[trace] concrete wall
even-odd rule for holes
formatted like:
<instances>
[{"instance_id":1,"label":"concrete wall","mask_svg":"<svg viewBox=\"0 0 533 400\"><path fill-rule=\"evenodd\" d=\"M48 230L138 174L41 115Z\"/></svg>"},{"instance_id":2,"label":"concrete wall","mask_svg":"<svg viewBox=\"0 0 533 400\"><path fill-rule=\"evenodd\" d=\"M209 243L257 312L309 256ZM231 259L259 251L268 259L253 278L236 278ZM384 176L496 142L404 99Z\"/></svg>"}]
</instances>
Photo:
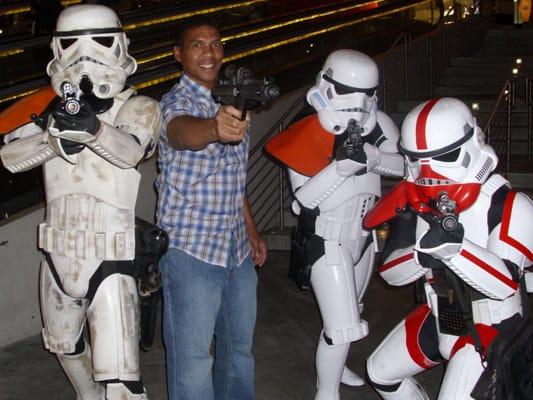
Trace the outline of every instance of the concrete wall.
<instances>
[{"instance_id":1,"label":"concrete wall","mask_svg":"<svg viewBox=\"0 0 533 400\"><path fill-rule=\"evenodd\" d=\"M37 248L37 225L44 220L44 209L42 204L12 216L9 220L0 224L0 345L1 347L39 333L41 329L41 321L38 294L38 281L39 265L42 257L40 252ZM156 194L153 187L153 183L156 176L156 169L155 156L141 165L142 180L136 210L138 216L149 221L154 220ZM252 145L256 143L259 139L298 97L303 91L298 91L282 97L270 109L259 113L253 117L252 140Z\"/></svg>"}]
</instances>

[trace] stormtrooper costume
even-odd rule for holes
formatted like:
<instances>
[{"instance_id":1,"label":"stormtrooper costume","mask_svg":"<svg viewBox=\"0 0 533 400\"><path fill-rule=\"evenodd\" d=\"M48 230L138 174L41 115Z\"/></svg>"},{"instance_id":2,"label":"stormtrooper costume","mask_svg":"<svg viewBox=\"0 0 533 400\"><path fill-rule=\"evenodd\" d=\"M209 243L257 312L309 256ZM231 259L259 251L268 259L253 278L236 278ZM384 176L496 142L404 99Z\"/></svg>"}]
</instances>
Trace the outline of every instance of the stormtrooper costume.
<instances>
[{"instance_id":1,"label":"stormtrooper costume","mask_svg":"<svg viewBox=\"0 0 533 400\"><path fill-rule=\"evenodd\" d=\"M14 174L43 165L46 200L46 219L39 227L39 246L45 253L40 275L40 298L44 328L42 334L45 347L55 354L76 392L78 400L125 399L147 399L139 372L139 324L138 289L132 266L136 248L134 212L140 177L136 168L139 162L153 153L159 133L161 117L157 102L145 96L136 96L132 89L124 89L126 78L136 70L136 62L127 52L128 42L117 16L111 9L98 5L79 5L66 8L59 16L51 45L54 56L46 68L57 96L39 116L8 134L0 154L4 166ZM90 343L83 338L86 319L88 323ZM38 113L42 110L24 110L28 113Z\"/></svg>"},{"instance_id":2,"label":"stormtrooper costume","mask_svg":"<svg viewBox=\"0 0 533 400\"><path fill-rule=\"evenodd\" d=\"M408 113L402 126L400 148L407 161L408 177L380 200L364 219L365 227L373 228L390 219L391 235L384 251L384 262L379 271L382 277L391 285L402 286L424 277L427 303L419 307L398 324L367 360L367 372L373 386L384 399L429 399L426 393L412 376L448 360L438 398L442 400L472 399L471 393L483 371L482 355L487 356L485 350L510 322L521 318L522 308L519 279L532 263L533 236L530 225L533 220L533 204L526 195L511 190L509 184L501 175L491 174L497 164L497 158L492 148L484 143L484 136L467 106L457 99L443 98L424 102Z\"/></svg>"},{"instance_id":3,"label":"stormtrooper costume","mask_svg":"<svg viewBox=\"0 0 533 400\"><path fill-rule=\"evenodd\" d=\"M402 177L404 173L403 159L397 152L398 129L387 115L377 110L376 90L379 77L377 65L369 56L354 50L338 50L329 55L313 87L307 92L307 100L316 109L317 113L298 122L267 143L266 150L288 166L290 180L296 199L293 203L293 211L297 214L307 239L307 260L311 268L310 279L320 310L324 325L319 341L316 357L316 365L318 378L316 400L339 400L339 382L362 386L363 380L344 366L350 343L361 339L369 333L367 323L361 317L362 299L373 269L375 249L372 233L362 229L362 218L380 195L380 175Z\"/></svg>"}]
</instances>

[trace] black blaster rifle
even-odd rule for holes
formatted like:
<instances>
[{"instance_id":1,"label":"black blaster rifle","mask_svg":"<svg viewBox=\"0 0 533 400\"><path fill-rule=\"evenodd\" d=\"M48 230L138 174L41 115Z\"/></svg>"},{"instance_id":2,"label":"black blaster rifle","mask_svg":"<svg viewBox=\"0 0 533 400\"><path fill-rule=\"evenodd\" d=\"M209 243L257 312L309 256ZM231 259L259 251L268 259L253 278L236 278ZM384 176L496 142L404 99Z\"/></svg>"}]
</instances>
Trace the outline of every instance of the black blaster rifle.
<instances>
[{"instance_id":1,"label":"black blaster rifle","mask_svg":"<svg viewBox=\"0 0 533 400\"><path fill-rule=\"evenodd\" d=\"M79 95L73 85L69 81L64 81L61 85L60 89L61 89L63 99L64 107L67 113L71 115L75 115L79 112L81 108L81 104L79 99Z\"/></svg>"},{"instance_id":2,"label":"black blaster rifle","mask_svg":"<svg viewBox=\"0 0 533 400\"><path fill-rule=\"evenodd\" d=\"M439 193L435 199L431 199L428 203L429 207L432 208L433 212L431 218L436 219L440 222L442 229L448 232L452 232L456 230L458 226L457 206L455 201L450 198L447 192L444 191Z\"/></svg>"},{"instance_id":3,"label":"black blaster rifle","mask_svg":"<svg viewBox=\"0 0 533 400\"><path fill-rule=\"evenodd\" d=\"M224 74L227 79L221 79L212 91L212 96L216 102L226 105L232 105L242 111L241 120L245 119L247 111L253 110L276 99L280 93L279 87L274 83L273 79L268 78L258 79L254 79L252 71L248 68L244 67L237 67L233 64L226 67Z\"/></svg>"},{"instance_id":4,"label":"black blaster rifle","mask_svg":"<svg viewBox=\"0 0 533 400\"><path fill-rule=\"evenodd\" d=\"M343 143L343 148L347 156L350 157L354 154L358 148L363 145L362 134L363 130L357 123L354 119L348 120L348 125L345 132L346 138Z\"/></svg>"}]
</instances>

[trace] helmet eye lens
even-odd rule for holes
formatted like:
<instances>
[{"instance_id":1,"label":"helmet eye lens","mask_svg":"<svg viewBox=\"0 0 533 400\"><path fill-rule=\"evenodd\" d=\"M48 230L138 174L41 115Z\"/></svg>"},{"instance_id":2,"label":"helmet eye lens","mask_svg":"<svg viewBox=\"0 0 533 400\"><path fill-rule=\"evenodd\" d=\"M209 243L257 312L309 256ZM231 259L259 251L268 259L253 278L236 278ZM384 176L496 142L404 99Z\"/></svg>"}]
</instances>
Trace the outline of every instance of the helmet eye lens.
<instances>
[{"instance_id":1,"label":"helmet eye lens","mask_svg":"<svg viewBox=\"0 0 533 400\"><path fill-rule=\"evenodd\" d=\"M357 92L357 90L355 89L348 88L347 86L343 86L336 84L334 85L335 89L335 92L339 95L343 95Z\"/></svg>"},{"instance_id":2,"label":"helmet eye lens","mask_svg":"<svg viewBox=\"0 0 533 400\"><path fill-rule=\"evenodd\" d=\"M78 39L76 38L70 38L68 39L60 39L60 44L62 49L64 50L68 48L75 43Z\"/></svg>"},{"instance_id":3,"label":"helmet eye lens","mask_svg":"<svg viewBox=\"0 0 533 400\"><path fill-rule=\"evenodd\" d=\"M374 96L375 92L374 88L367 89L353 88L350 87L345 85L341 85L337 83L338 84L334 84L335 92L339 95L343 95L355 93L362 93L370 97Z\"/></svg>"},{"instance_id":4,"label":"helmet eye lens","mask_svg":"<svg viewBox=\"0 0 533 400\"><path fill-rule=\"evenodd\" d=\"M116 39L112 36L98 36L96 37L92 37L92 39L101 45L107 47L107 48L111 48L114 42L114 39Z\"/></svg>"},{"instance_id":5,"label":"helmet eye lens","mask_svg":"<svg viewBox=\"0 0 533 400\"><path fill-rule=\"evenodd\" d=\"M438 161L445 162L453 162L457 160L460 154L461 148L456 149L446 153L439 156L433 157L433 159Z\"/></svg>"}]
</instances>

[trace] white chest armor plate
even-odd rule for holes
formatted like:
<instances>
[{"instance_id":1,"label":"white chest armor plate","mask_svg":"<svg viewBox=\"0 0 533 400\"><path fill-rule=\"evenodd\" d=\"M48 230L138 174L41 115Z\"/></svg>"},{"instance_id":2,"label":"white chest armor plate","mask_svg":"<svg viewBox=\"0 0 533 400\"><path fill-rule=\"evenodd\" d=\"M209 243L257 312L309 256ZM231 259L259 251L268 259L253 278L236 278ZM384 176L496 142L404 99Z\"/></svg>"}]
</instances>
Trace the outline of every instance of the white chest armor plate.
<instances>
[{"instance_id":1,"label":"white chest armor plate","mask_svg":"<svg viewBox=\"0 0 533 400\"><path fill-rule=\"evenodd\" d=\"M39 247L54 255L85 260L132 260L135 255L134 211L141 175L135 168L120 168L107 161L86 147L77 154L71 156L77 163L72 165L58 156L43 165L47 204L46 219L39 227ZM109 111L98 116L103 121L112 121L122 102L118 101Z\"/></svg>"}]
</instances>

